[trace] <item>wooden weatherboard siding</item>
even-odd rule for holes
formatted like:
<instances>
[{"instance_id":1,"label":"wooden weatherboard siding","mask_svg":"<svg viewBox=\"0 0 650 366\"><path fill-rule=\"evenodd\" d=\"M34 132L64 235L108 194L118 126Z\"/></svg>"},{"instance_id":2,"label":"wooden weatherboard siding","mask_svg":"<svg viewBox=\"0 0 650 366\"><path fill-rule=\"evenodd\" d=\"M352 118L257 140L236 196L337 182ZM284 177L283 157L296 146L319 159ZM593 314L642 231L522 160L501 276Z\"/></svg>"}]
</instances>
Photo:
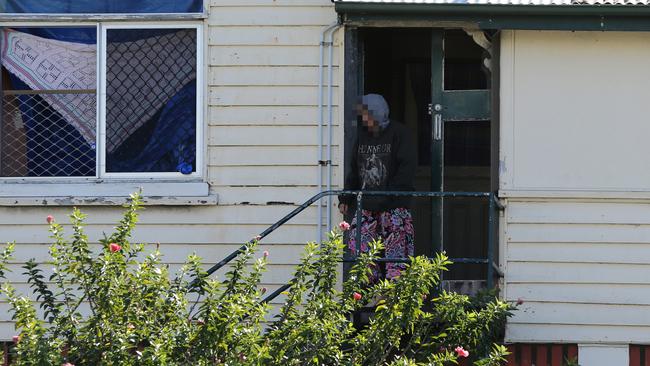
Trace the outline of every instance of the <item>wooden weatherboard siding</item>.
<instances>
[{"instance_id":1,"label":"wooden weatherboard siding","mask_svg":"<svg viewBox=\"0 0 650 366\"><path fill-rule=\"evenodd\" d=\"M545 342L612 345L647 344L650 340L650 323L647 318L650 302L650 211L648 196L650 189L650 163L644 158L650 151L647 137L650 132L647 121L650 109L645 97L650 78L647 62L650 57L650 33L604 32L503 31L501 44L500 195L506 206L501 228L501 262L505 273L504 294L508 300L524 299L524 303L508 323L506 337L507 342Z\"/></svg>"},{"instance_id":2,"label":"wooden weatherboard siding","mask_svg":"<svg viewBox=\"0 0 650 366\"><path fill-rule=\"evenodd\" d=\"M215 263L275 222L317 192L318 160L318 71L320 34L324 27L337 20L330 0L210 0L206 23L207 105L207 177L211 194L218 195L218 205L189 206L151 206L142 211L141 222L136 231L134 240L160 244L160 248L172 271L179 268L187 256L194 251L204 259L207 266ZM12 261L10 279L22 293L30 293L20 266L31 257L42 263L47 260L49 242L45 216L52 213L60 223L71 210L69 206L41 206L35 201L34 206L0 206L0 241L16 241L16 259ZM316 239L317 207L313 206L263 240L261 249L270 251L268 272L264 274L262 282L271 292L289 280L306 242ZM120 219L121 208L113 206L84 206L83 211L89 215L87 233L98 251L99 245L96 241ZM339 160L339 143L342 135L338 123L340 36L335 37L334 63L334 140L333 154L335 187L340 183ZM15 333L6 302L0 302L0 339L9 340Z\"/></svg>"},{"instance_id":3,"label":"wooden weatherboard siding","mask_svg":"<svg viewBox=\"0 0 650 366\"><path fill-rule=\"evenodd\" d=\"M646 121L650 113L650 105L647 101L647 89L650 82L650 68L646 67L650 56L650 33L616 32L503 31L502 35L500 67L501 131L501 189L520 191L613 191L617 192L650 191L650 160L642 158L650 154L650 146L647 142L650 126Z\"/></svg>"},{"instance_id":4,"label":"wooden weatherboard siding","mask_svg":"<svg viewBox=\"0 0 650 366\"><path fill-rule=\"evenodd\" d=\"M218 245L201 245L214 251L218 247L229 250L260 232L318 192L318 114L319 50L322 31L337 19L330 0L209 0L208 35L208 177L212 192L219 195L219 206L212 209L216 221L212 226ZM269 260L271 267L262 280L271 291L288 281L302 252L305 242L316 240L317 206L312 206L262 241L263 247L271 253ZM336 37L334 46L333 89L333 183L336 187L341 180L339 159L342 130L339 126L339 63L342 37ZM327 121L327 110L323 108L323 119ZM327 132L324 128L323 135L326 142ZM322 95L328 96L325 87Z\"/></svg>"},{"instance_id":5,"label":"wooden weatherboard siding","mask_svg":"<svg viewBox=\"0 0 650 366\"><path fill-rule=\"evenodd\" d=\"M317 192L318 164L318 114L319 46L321 33L326 26L337 20L332 2L325 0L211 0L210 7L208 37L209 47L209 109L208 113L209 175L213 192L219 193L221 207L235 207L252 212L272 201L299 204ZM339 183L339 143L342 134L338 125L339 75L338 65L341 37L335 37L334 61L333 114L335 123L333 140L334 182Z\"/></svg>"},{"instance_id":6,"label":"wooden weatherboard siding","mask_svg":"<svg viewBox=\"0 0 650 366\"><path fill-rule=\"evenodd\" d=\"M219 195L219 206L214 209L219 220L214 227L223 247L231 250L233 246L257 234L318 192L318 119L319 46L322 31L337 19L330 0L210 0L208 24L208 177L212 192ZM269 262L271 266L263 281L271 291L288 281L298 261L305 243L316 239L317 207L313 206L263 240L264 248L270 252ZM339 64L342 37L335 37L333 77L333 182L335 189L341 180L339 160L343 129L338 126L340 98ZM324 122L328 112L323 108ZM326 142L327 132L324 128L323 135Z\"/></svg>"},{"instance_id":7,"label":"wooden weatherboard siding","mask_svg":"<svg viewBox=\"0 0 650 366\"><path fill-rule=\"evenodd\" d=\"M632 343L647 342L650 323L645 315L650 309L649 283L650 273L650 207L646 202L563 200L548 199L544 200L508 199L504 229L506 278L506 297L510 300L523 299L524 303L509 322L507 340L513 342Z\"/></svg>"}]
</instances>

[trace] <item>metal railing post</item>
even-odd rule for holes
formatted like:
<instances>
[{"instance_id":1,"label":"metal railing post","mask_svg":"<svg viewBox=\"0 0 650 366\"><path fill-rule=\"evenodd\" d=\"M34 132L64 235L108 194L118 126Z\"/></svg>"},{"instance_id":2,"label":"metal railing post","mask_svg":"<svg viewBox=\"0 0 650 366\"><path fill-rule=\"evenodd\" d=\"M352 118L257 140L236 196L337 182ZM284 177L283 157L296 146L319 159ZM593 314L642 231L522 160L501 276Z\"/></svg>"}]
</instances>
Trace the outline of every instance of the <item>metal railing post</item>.
<instances>
[{"instance_id":1,"label":"metal railing post","mask_svg":"<svg viewBox=\"0 0 650 366\"><path fill-rule=\"evenodd\" d=\"M489 202L488 231L488 253L487 257L488 261L487 276L487 287L492 289L493 285L494 276L493 259L494 243L495 217L495 197L493 192L490 192L489 198Z\"/></svg>"},{"instance_id":2,"label":"metal railing post","mask_svg":"<svg viewBox=\"0 0 650 366\"><path fill-rule=\"evenodd\" d=\"M356 207L355 218L353 218L353 222L356 218L356 224L355 228L356 230L355 234L356 246L356 251L353 257L354 258L358 257L361 252L361 233L362 213L362 209L363 193L358 191L356 198Z\"/></svg>"}]
</instances>

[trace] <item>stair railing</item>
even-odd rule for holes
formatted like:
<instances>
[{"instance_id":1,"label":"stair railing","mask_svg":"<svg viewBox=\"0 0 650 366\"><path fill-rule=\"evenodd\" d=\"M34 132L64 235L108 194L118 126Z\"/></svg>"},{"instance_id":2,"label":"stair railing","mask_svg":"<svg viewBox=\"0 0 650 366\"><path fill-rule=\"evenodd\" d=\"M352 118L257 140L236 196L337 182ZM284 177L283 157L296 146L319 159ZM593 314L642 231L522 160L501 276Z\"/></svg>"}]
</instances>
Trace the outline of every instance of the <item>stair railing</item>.
<instances>
[{"instance_id":1,"label":"stair railing","mask_svg":"<svg viewBox=\"0 0 650 366\"><path fill-rule=\"evenodd\" d=\"M392 196L442 198L454 198L458 197L475 198L487 198L489 207L488 218L488 239L487 258L450 258L451 262L458 263L487 264L487 288L492 288L495 274L503 278L503 274L494 262L494 248L496 219L495 214L496 209L503 209L494 193L490 192L434 192L412 191L370 191L348 190L331 190L321 192L313 196L255 237L214 265L206 271L208 276L219 270L246 250L248 246L266 237L310 206L324 197L335 195L356 195L356 217L360 217L363 207L363 196ZM269 302L291 287L291 282L282 286L262 300L263 304ZM375 262L403 263L410 261L409 258L380 258ZM356 230L356 242L357 248L356 253L360 253L361 237L361 230ZM354 254L351 258L341 260L344 262L356 262L357 258Z\"/></svg>"}]
</instances>

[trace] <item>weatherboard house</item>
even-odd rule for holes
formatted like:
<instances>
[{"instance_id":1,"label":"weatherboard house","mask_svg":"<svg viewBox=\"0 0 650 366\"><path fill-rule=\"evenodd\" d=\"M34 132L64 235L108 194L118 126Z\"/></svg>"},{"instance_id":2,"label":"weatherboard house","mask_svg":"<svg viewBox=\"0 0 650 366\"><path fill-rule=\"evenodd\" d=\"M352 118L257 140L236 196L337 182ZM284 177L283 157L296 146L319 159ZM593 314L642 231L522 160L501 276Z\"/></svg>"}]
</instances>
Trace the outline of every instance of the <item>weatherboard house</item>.
<instances>
[{"instance_id":1,"label":"weatherboard house","mask_svg":"<svg viewBox=\"0 0 650 366\"><path fill-rule=\"evenodd\" d=\"M320 192L341 189L358 126L354 107L360 94L381 93L391 105L391 120L404 124L417 144L417 192L429 192L413 199L417 253L430 255L443 249L457 262L444 277L444 287L466 292L497 285L506 300L524 303L508 322L505 337L514 353L510 364L554 365L563 356L577 356L584 366L642 365L650 336L650 10L646 0L615 1L589 0L334 0L109 0L0 0L0 36L0 240L17 242L11 279L19 290L29 291L19 267L30 258L47 261L48 234L43 224L48 214L62 219L74 205L89 214L88 235L96 239L115 224L126 196L142 187L147 205L136 233L139 241L158 242L173 270L193 251L213 265ZM275 290L288 281L305 242L316 239L341 219L334 195L325 195L262 239L262 248L272 253L264 284ZM0 338L10 340L14 330L6 302L0 304Z\"/></svg>"}]
</instances>

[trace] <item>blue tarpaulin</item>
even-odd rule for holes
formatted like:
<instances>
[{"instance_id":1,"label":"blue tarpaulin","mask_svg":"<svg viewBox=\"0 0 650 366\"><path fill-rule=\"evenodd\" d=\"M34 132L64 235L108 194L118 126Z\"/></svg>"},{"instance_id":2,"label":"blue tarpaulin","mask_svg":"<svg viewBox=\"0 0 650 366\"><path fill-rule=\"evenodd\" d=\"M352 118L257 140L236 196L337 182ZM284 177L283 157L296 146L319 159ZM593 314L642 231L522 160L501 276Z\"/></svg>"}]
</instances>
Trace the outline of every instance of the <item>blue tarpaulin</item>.
<instances>
[{"instance_id":1,"label":"blue tarpaulin","mask_svg":"<svg viewBox=\"0 0 650 366\"><path fill-rule=\"evenodd\" d=\"M141 138L146 134L138 131L129 139L114 153L107 156L107 172L164 172L177 171L187 174L195 172L196 142L196 82L192 81L173 97L168 102L157 114L152 120L139 130L153 129L146 138Z\"/></svg>"},{"instance_id":2,"label":"blue tarpaulin","mask_svg":"<svg viewBox=\"0 0 650 366\"><path fill-rule=\"evenodd\" d=\"M149 13L201 13L203 10L203 0L87 0L0 0L0 12L5 13L14 13L55 14L126 14Z\"/></svg>"},{"instance_id":3,"label":"blue tarpaulin","mask_svg":"<svg viewBox=\"0 0 650 366\"><path fill-rule=\"evenodd\" d=\"M64 120L64 118L39 97L19 96L20 104L19 104L25 126L27 154L27 176L95 176L95 150L87 144L77 130ZM16 76L9 73L14 90L29 90L29 87ZM75 155L65 150L75 145Z\"/></svg>"}]
</instances>

